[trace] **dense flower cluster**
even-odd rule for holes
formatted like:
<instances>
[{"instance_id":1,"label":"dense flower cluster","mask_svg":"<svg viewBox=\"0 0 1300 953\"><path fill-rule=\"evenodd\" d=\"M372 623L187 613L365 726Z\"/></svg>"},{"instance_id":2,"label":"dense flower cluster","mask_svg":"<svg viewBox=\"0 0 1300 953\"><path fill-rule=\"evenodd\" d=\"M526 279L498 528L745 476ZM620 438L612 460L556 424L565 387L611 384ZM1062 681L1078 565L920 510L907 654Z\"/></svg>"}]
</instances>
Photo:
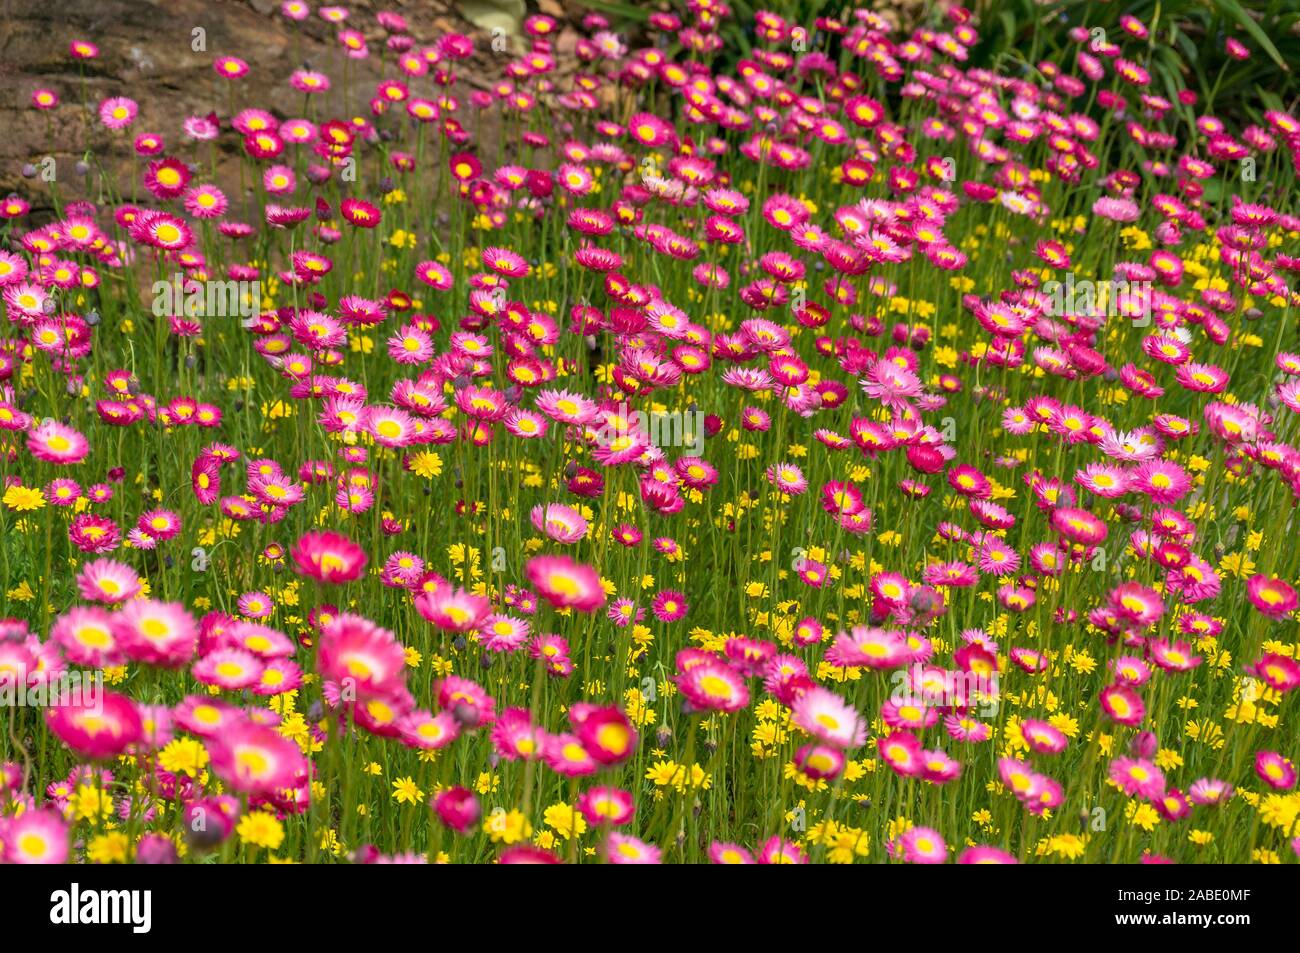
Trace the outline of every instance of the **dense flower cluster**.
<instances>
[{"instance_id":1,"label":"dense flower cluster","mask_svg":"<svg viewBox=\"0 0 1300 953\"><path fill-rule=\"evenodd\" d=\"M51 196L56 214L40 225L23 198L0 201L2 526L0 690L10 702L0 743L0 854L6 862L234 860L653 863L1294 861L1300 851L1296 503L1300 496L1300 351L1293 350L1300 251L1300 120L1279 108L1224 116L1193 90L1154 84L1151 60L1164 49L1133 16L1101 39L1080 24L1054 57L1012 73L974 62L978 25L956 5L903 33L866 9L804 26L760 10L744 57L723 44L726 4L695 0L632 31L593 12L568 24L535 14L509 54L460 33L423 38L402 16L285 2L285 19L323 18L337 34L339 61L264 75L236 55L214 57L229 107L147 130L129 94L81 105L138 156L134 182L95 173L97 201ZM291 86L302 115L282 116L257 104L272 83ZM71 90L35 88L31 108L67 115ZM347 60L378 60L382 81L358 90ZM497 55L490 85L464 80L474 56ZM240 193L217 168L219 147L239 165ZM556 40L581 21L570 71ZM1253 56L1245 35L1227 40L1230 58ZM76 38L68 55L93 61L96 44Z\"/></svg>"}]
</instances>

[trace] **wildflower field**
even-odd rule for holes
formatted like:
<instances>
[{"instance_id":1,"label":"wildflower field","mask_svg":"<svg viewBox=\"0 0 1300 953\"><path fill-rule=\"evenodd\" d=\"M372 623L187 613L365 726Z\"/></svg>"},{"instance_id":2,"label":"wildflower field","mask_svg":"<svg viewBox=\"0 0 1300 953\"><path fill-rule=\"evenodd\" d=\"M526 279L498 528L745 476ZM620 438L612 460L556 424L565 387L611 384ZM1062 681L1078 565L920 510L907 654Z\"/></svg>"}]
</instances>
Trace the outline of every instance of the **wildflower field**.
<instances>
[{"instance_id":1,"label":"wildflower field","mask_svg":"<svg viewBox=\"0 0 1300 953\"><path fill-rule=\"evenodd\" d=\"M947 3L898 28L870 9L764 11L716 0L527 17L520 31L438 31L406 14L287 0L278 12L292 30L325 22L338 45L328 58L258 67L210 41L205 48L225 94L205 111L144 127L148 83L106 96L18 77L45 121L112 138L130 158L120 176L87 147L74 177L33 156L23 193L0 199L0 572L0 855L6 863L1297 863L1300 835L1297 589L1300 579L1299 131L1293 15L1284 4L1216 2L1213 17L1147 3L1047 3L1029 34ZM96 36L50 36L84 75L96 75ZM298 113L267 109L268 90L289 85ZM387 78L357 81L360 59Z\"/></svg>"}]
</instances>

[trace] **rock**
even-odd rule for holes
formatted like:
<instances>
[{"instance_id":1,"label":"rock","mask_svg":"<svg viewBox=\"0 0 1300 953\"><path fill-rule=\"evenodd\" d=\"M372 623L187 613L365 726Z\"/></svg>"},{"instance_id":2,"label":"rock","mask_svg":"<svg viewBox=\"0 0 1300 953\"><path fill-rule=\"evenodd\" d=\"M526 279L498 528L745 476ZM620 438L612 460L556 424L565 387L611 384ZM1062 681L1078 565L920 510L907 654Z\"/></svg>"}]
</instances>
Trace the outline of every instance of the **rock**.
<instances>
[{"instance_id":1,"label":"rock","mask_svg":"<svg viewBox=\"0 0 1300 953\"><path fill-rule=\"evenodd\" d=\"M0 129L0 196L15 192L32 202L35 223L54 217L54 192L43 178L23 179L22 168L52 156L59 202L81 198L101 201L100 181L114 181L124 200L145 199L142 178L145 162L131 150L135 136L145 131L163 135L168 152L206 159L207 150L180 149L183 119L215 111L224 122L231 115L231 82L217 75L211 65L218 55L235 55L250 63L250 75L233 84L235 110L257 105L285 119L302 115L302 96L287 84L290 72L307 61L330 74L334 87L316 101L316 116L344 116L341 56L336 38L338 28L316 15L296 24L281 16L279 0L213 3L205 0L8 0L0 26ZM457 66L472 80L476 69L493 78L499 75L500 63L488 63L490 37L474 28L445 0L350 0L351 20L369 36L371 57L350 62L351 112L362 111L377 80L398 76L391 61L381 70L377 54L385 39L372 16L377 9L398 9L406 18L417 43L428 46L449 29L470 34L487 54ZM102 99L122 95L137 100L141 112L125 134L108 131L81 104L95 111ZM233 138L225 134L219 141L217 183L233 197L238 193L238 165ZM44 87L56 90L63 103L53 112L39 112L29 105L33 90ZM101 53L94 61L75 61L67 54L70 42L80 39L96 43ZM74 164L85 158L93 170L85 181L74 175Z\"/></svg>"}]
</instances>

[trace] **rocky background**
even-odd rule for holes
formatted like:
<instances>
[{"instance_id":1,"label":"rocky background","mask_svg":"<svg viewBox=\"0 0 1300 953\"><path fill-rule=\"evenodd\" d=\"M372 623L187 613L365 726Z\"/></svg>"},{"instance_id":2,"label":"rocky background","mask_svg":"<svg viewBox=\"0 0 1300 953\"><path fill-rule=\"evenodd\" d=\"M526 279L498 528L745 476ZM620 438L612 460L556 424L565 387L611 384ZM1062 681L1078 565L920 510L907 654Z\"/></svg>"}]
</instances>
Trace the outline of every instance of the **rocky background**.
<instances>
[{"instance_id":1,"label":"rocky background","mask_svg":"<svg viewBox=\"0 0 1300 953\"><path fill-rule=\"evenodd\" d=\"M286 83L291 70L305 63L330 74L334 88L317 98L316 116L345 116L341 78L343 60L336 37L338 28L313 13L307 21L292 24L279 13L280 0L0 0L0 196L17 193L32 203L36 221L46 220L53 212L50 183L23 176L23 167L53 156L60 199L97 199L95 178L78 175L77 165L89 148L112 182L139 187L141 162L131 152L131 142L141 131L161 134L170 148L180 140L183 118L215 111L224 120L230 116L230 83L211 68L215 57L234 54L250 63L251 74L236 83L235 109L256 105L285 118L302 115L302 97ZM374 10L394 10L405 16L418 43L430 43L444 32L457 31L476 36L481 53L457 67L474 85L486 88L489 77L500 77L500 62L491 62L490 30L497 25L509 33L523 19L524 0L453 3L438 0L346 0L353 15L347 25L366 33L372 57L350 61L351 114L363 112L381 71L378 55L385 36L374 24ZM81 110L83 100L95 108L102 99L128 95L140 105L139 117L127 133L112 133ZM566 22L555 43L561 55L572 50L581 13L552 0L529 4L527 12L544 12ZM56 90L64 104L50 113L30 108L31 91L41 86ZM68 54L69 43L79 38L96 43L101 51L97 60L75 61ZM238 183L238 158L230 150L219 159L218 185ZM397 76L390 53L382 78ZM194 50L197 29L202 28L205 50ZM233 151L237 141L226 135L221 144Z\"/></svg>"}]
</instances>

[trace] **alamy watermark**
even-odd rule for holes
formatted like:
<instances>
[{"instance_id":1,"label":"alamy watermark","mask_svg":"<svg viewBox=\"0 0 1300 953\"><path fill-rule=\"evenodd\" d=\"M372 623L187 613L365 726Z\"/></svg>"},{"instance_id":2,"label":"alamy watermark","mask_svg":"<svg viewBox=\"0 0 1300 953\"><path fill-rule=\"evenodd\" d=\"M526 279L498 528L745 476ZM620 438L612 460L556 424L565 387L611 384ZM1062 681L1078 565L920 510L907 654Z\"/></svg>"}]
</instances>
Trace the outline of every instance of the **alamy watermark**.
<instances>
[{"instance_id":1,"label":"alamy watermark","mask_svg":"<svg viewBox=\"0 0 1300 953\"><path fill-rule=\"evenodd\" d=\"M152 313L159 318L173 316L189 318L218 317L239 317L248 326L259 317L262 297L260 281L208 280L202 281L176 273L168 280L159 280L152 285Z\"/></svg>"},{"instance_id":2,"label":"alamy watermark","mask_svg":"<svg viewBox=\"0 0 1300 953\"><path fill-rule=\"evenodd\" d=\"M24 707L39 708L72 706L96 715L102 714L105 691L103 672L83 672L75 670L32 678L23 666L18 666L0 679L0 708Z\"/></svg>"},{"instance_id":3,"label":"alamy watermark","mask_svg":"<svg viewBox=\"0 0 1300 953\"><path fill-rule=\"evenodd\" d=\"M1054 317L1076 314L1124 318L1132 321L1133 327L1148 327L1151 323L1153 292L1153 284L1147 281L1109 280L1104 281L1076 280L1072 274L1067 273L1064 282L1050 279L1042 284L1041 292L1048 297L1048 313Z\"/></svg>"},{"instance_id":4,"label":"alamy watermark","mask_svg":"<svg viewBox=\"0 0 1300 953\"><path fill-rule=\"evenodd\" d=\"M150 933L152 922L152 891L147 889L122 889L118 890L96 889L81 889L79 883L73 881L67 890L55 890L50 895L50 923L56 925L129 925L135 934Z\"/></svg>"},{"instance_id":5,"label":"alamy watermark","mask_svg":"<svg viewBox=\"0 0 1300 953\"><path fill-rule=\"evenodd\" d=\"M967 708L977 710L980 717L995 717L999 710L999 685L996 671L987 674L971 671L940 671L915 663L908 668L895 671L891 676L892 687L891 700L897 707L914 706L922 708Z\"/></svg>"},{"instance_id":6,"label":"alamy watermark","mask_svg":"<svg viewBox=\"0 0 1300 953\"><path fill-rule=\"evenodd\" d=\"M689 450L693 456L702 453L705 436L705 414L701 411L674 411L670 412L631 410L626 403L620 403L617 413L596 431L596 439L600 446L607 448L614 445L618 440L638 434L644 435L654 446L661 448L675 447Z\"/></svg>"}]
</instances>

